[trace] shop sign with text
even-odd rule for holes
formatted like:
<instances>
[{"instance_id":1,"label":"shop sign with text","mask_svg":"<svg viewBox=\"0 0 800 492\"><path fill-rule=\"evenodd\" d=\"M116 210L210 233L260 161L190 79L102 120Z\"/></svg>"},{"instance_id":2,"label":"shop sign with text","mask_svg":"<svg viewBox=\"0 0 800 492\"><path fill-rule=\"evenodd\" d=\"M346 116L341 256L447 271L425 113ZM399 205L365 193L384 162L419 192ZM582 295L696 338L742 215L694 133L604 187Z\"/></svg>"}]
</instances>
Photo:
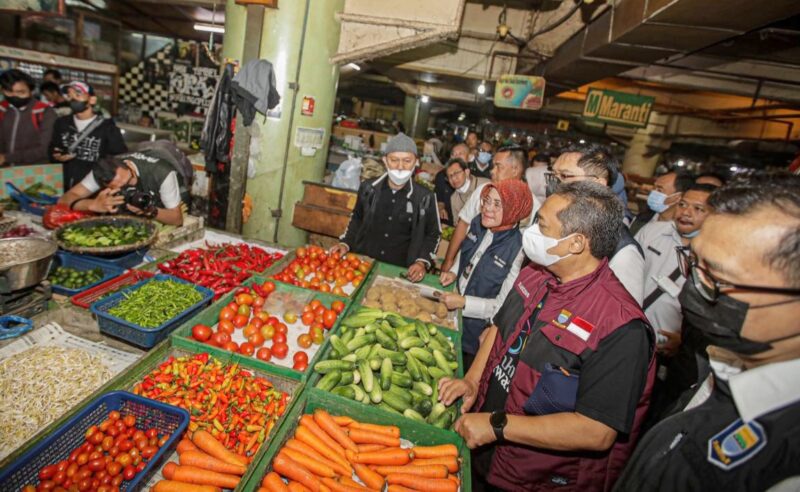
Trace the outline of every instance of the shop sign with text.
<instances>
[{"instance_id":1,"label":"shop sign with text","mask_svg":"<svg viewBox=\"0 0 800 492\"><path fill-rule=\"evenodd\" d=\"M589 88L585 101L582 115L585 121L607 124L636 127L646 127L656 98L649 96L644 96L615 91L593 88Z\"/></svg>"}]
</instances>

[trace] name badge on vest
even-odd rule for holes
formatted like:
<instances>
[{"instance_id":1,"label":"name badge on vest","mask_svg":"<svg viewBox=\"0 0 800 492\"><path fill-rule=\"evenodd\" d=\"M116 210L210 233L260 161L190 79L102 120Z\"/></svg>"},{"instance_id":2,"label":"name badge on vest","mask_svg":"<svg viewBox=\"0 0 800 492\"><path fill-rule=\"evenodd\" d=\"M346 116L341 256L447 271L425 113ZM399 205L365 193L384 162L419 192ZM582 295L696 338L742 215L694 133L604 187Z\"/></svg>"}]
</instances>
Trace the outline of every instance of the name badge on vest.
<instances>
[{"instance_id":1,"label":"name badge on vest","mask_svg":"<svg viewBox=\"0 0 800 492\"><path fill-rule=\"evenodd\" d=\"M756 420L745 424L740 418L708 440L708 461L723 470L728 471L746 462L763 449L767 443L767 436L762 426Z\"/></svg>"},{"instance_id":2,"label":"name badge on vest","mask_svg":"<svg viewBox=\"0 0 800 492\"><path fill-rule=\"evenodd\" d=\"M406 205L406 213L409 214L413 214L413 206L411 202L409 200Z\"/></svg>"},{"instance_id":3,"label":"name badge on vest","mask_svg":"<svg viewBox=\"0 0 800 492\"><path fill-rule=\"evenodd\" d=\"M677 298L680 293L681 289L674 281L667 276L662 276L658 277L653 278L656 283L660 289L671 297L678 299Z\"/></svg>"},{"instance_id":4,"label":"name badge on vest","mask_svg":"<svg viewBox=\"0 0 800 492\"><path fill-rule=\"evenodd\" d=\"M478 241L477 240L477 236L476 235L472 233L468 233L467 238L474 242Z\"/></svg>"},{"instance_id":5,"label":"name badge on vest","mask_svg":"<svg viewBox=\"0 0 800 492\"><path fill-rule=\"evenodd\" d=\"M505 268L506 266L506 261L496 255L493 255L493 260L494 264L500 268Z\"/></svg>"}]
</instances>

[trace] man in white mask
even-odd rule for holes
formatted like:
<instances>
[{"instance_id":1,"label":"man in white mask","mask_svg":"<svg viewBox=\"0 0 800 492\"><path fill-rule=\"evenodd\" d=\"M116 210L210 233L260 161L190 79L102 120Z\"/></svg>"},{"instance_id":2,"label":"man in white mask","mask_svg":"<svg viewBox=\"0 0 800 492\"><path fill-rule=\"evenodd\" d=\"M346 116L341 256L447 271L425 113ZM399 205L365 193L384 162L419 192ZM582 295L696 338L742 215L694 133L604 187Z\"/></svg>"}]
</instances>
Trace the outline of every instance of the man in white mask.
<instances>
[{"instance_id":1,"label":"man in white mask","mask_svg":"<svg viewBox=\"0 0 800 492\"><path fill-rule=\"evenodd\" d=\"M435 195L423 186L415 186L413 180L414 171L419 164L416 144L411 138L401 133L392 138L388 143L383 161L388 172L375 180L363 182L359 189L357 201L346 231L340 238L341 242L330 251L342 254L350 251L392 264L408 267L407 278L414 282L422 280L426 272L432 265L441 235L441 231Z\"/></svg>"},{"instance_id":2,"label":"man in white mask","mask_svg":"<svg viewBox=\"0 0 800 492\"><path fill-rule=\"evenodd\" d=\"M473 177L469 168L465 161L459 158L455 158L448 161L445 171L449 184L453 187L454 191L450 198L450 204L453 217L458 217L460 212L472 194L478 186L491 182L488 178Z\"/></svg>"}]
</instances>

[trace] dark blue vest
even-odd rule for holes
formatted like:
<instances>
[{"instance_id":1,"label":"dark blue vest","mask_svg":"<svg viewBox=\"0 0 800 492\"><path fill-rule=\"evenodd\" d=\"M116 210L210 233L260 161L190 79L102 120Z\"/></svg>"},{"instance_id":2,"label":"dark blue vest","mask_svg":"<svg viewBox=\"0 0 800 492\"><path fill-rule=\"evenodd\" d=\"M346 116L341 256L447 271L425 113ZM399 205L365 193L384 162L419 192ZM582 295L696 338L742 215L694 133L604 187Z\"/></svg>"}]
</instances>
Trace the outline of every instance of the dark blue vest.
<instances>
[{"instance_id":1,"label":"dark blue vest","mask_svg":"<svg viewBox=\"0 0 800 492\"><path fill-rule=\"evenodd\" d=\"M466 290L461 294L490 299L496 297L499 293L516 257L522 246L522 235L518 227L512 229L499 232L493 235L492 241L471 273ZM461 246L458 273L459 280L465 270L487 231L481 224L481 216L477 215L471 223L468 233ZM479 344L479 336L488 324L487 320L475 318L463 317L462 350L467 353L473 354L477 352Z\"/></svg>"}]
</instances>

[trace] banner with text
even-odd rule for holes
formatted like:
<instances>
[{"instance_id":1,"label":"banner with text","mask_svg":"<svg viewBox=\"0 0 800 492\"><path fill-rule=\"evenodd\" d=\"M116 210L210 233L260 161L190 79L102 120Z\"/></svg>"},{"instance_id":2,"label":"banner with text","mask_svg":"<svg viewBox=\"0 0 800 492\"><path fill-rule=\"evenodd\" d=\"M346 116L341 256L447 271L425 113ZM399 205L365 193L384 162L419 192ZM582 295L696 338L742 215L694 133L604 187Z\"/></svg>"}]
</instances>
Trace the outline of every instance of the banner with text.
<instances>
[{"instance_id":1,"label":"banner with text","mask_svg":"<svg viewBox=\"0 0 800 492\"><path fill-rule=\"evenodd\" d=\"M529 110L537 110L541 108L544 100L545 78L534 76L514 75L508 74L500 76L495 86L494 103L495 107Z\"/></svg>"},{"instance_id":2,"label":"banner with text","mask_svg":"<svg viewBox=\"0 0 800 492\"><path fill-rule=\"evenodd\" d=\"M655 97L636 95L615 91L593 88L589 88L585 101L582 116L585 121L599 123L642 128L647 126L650 114L655 101Z\"/></svg>"}]
</instances>

